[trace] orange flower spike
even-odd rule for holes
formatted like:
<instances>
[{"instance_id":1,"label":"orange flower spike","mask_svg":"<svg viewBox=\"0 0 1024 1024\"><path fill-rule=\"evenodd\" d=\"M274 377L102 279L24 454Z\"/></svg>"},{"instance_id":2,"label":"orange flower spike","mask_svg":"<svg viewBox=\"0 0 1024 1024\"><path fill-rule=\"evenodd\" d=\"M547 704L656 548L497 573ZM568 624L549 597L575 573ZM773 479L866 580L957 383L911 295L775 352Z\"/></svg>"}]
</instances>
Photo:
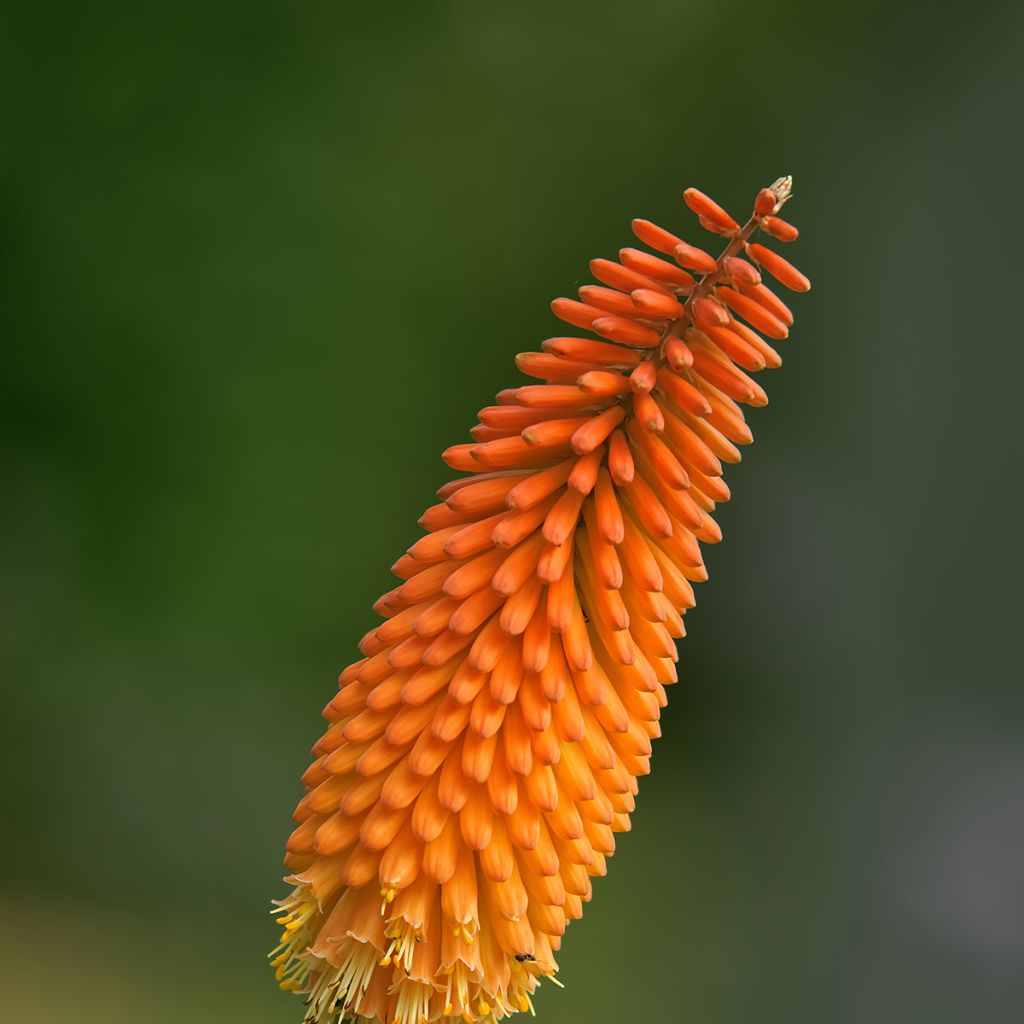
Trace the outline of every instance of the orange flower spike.
<instances>
[{"instance_id":1,"label":"orange flower spike","mask_svg":"<svg viewBox=\"0 0 1024 1024\"><path fill-rule=\"evenodd\" d=\"M633 221L636 238L674 262L626 247L617 262L593 260L594 284L551 304L556 316L602 337L555 337L516 358L518 368L542 383L507 389L481 411L471 441L446 449L443 460L465 477L445 483L419 522L426 532L392 567L402 582L373 605L385 620L359 643L365 657L341 672L338 692L323 711L328 726L315 747L284 858L293 890L274 911L284 933L269 959L281 988L302 994L306 1024L421 1024L437 1020L490 1023L533 1008L532 997L543 978L553 978L565 924L580 917L615 848L615 834L629 830L639 776L647 773L668 684L677 680L675 638L684 637L683 613L694 604L694 583L707 579L700 544L722 540L710 512L731 494L720 473L753 438L738 403L763 405L768 397L747 372L780 365L779 356L761 336L785 337L793 316L742 253L794 290L807 290L806 278L775 253L749 241L758 228L785 242L797 231L776 216L790 195L791 181L782 179L758 193L751 218L742 227L705 195L692 189L683 195L702 225L728 239L717 259L648 221Z\"/></svg>"}]
</instances>

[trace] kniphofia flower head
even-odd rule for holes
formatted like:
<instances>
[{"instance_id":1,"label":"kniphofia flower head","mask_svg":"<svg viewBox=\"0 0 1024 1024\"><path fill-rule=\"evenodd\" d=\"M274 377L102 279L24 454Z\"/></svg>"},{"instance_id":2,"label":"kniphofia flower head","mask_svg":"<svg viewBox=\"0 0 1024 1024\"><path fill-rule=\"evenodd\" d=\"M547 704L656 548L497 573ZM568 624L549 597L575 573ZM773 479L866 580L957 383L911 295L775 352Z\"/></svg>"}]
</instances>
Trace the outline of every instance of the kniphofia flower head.
<instances>
[{"instance_id":1,"label":"kniphofia flower head","mask_svg":"<svg viewBox=\"0 0 1024 1024\"><path fill-rule=\"evenodd\" d=\"M303 995L308 1024L422 1024L435 1021L492 1022L531 1008L540 978L553 978L563 933L591 897L592 877L603 875L618 833L629 830L639 776L647 774L667 686L676 681L677 639L684 635L683 615L694 603L693 584L706 579L700 545L722 539L711 513L730 496L721 471L753 439L740 407L766 405L766 394L749 374L781 363L769 341L787 338L791 312L762 279L762 269L792 290L807 290L808 280L779 254L752 239L757 230L782 242L798 233L777 215L792 191L788 177L757 194L752 215L742 226L704 194L689 188L683 196L702 226L726 240L719 258L645 220L633 221L634 234L648 249L623 248L617 260L593 260L595 283L551 304L558 318L596 337L554 337L516 359L519 369L538 382L504 391L480 414L470 442L447 449L443 459L462 476L443 485L419 522L426 532L392 567L401 582L373 606L385 621L362 638L362 659L342 671L338 692L326 707L327 729L314 748L285 861L293 891L279 905L280 943L270 956L281 987Z\"/></svg>"}]
</instances>

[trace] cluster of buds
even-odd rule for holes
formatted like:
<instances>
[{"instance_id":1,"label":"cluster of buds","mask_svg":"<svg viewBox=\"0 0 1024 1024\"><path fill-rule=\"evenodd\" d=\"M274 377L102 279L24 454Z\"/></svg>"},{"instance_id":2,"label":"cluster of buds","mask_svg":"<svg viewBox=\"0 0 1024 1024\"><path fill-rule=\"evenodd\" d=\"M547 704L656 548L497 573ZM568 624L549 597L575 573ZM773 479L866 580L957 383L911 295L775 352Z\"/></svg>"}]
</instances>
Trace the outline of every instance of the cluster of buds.
<instances>
[{"instance_id":1,"label":"cluster of buds","mask_svg":"<svg viewBox=\"0 0 1024 1024\"><path fill-rule=\"evenodd\" d=\"M466 474L445 484L419 522L425 532L392 567L400 582L373 606L385 621L362 638L362 658L342 672L338 692L324 710L329 727L314 748L285 861L293 891L281 905L282 940L271 959L281 986L304 995L307 1024L424 1024L435 1021L493 1022L531 1007L539 979L553 977L565 927L579 916L629 820L676 670L684 613L694 605L694 584L707 579L700 545L722 539L713 512L730 494L721 472L753 438L740 407L766 405L766 393L750 374L782 363L772 342L786 338L794 318L762 278L762 271L794 291L807 291L808 280L778 253L753 240L756 231L786 243L798 232L778 215L791 193L791 178L759 191L750 217L742 226L708 196L689 188L683 198L704 228L727 240L718 258L646 220L633 221L635 236L649 249L623 248L617 261L593 260L595 283L551 304L558 318L597 337L559 336L516 358L520 371L540 382L503 391L482 411L468 441L443 453L449 467Z\"/></svg>"}]
</instances>

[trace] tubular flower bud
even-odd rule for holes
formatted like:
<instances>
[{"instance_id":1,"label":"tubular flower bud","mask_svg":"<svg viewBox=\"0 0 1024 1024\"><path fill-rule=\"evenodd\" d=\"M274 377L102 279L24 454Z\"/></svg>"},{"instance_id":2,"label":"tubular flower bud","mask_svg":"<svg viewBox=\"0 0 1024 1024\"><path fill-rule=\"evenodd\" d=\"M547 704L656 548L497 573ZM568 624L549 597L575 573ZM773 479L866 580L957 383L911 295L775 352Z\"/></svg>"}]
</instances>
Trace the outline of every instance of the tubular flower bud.
<instances>
[{"instance_id":1,"label":"tubular flower bud","mask_svg":"<svg viewBox=\"0 0 1024 1024\"><path fill-rule=\"evenodd\" d=\"M740 225L719 205L702 192L694 188L689 188L683 193L684 200L691 210L704 220L715 226L716 231L734 231L739 230Z\"/></svg>"},{"instance_id":2,"label":"tubular flower bud","mask_svg":"<svg viewBox=\"0 0 1024 1024\"><path fill-rule=\"evenodd\" d=\"M771 273L778 280L788 288L795 291L804 292L810 290L810 283L807 277L785 259L776 253L759 244L752 244L748 246L748 251L752 258Z\"/></svg>"},{"instance_id":3,"label":"tubular flower bud","mask_svg":"<svg viewBox=\"0 0 1024 1024\"><path fill-rule=\"evenodd\" d=\"M742 227L703 193L688 188L683 197L701 225L728 240L717 259L645 219L632 221L637 239L675 262L632 248L590 266L599 283L551 304L556 316L595 337L553 337L515 361L534 382L506 390L481 411L470 441L448 447L442 458L462 476L445 484L419 522L425 532L393 565L399 584L373 605L384 620L360 641L362 658L345 669L324 714L328 727L315 746L284 858L292 891L275 906L282 937L269 959L281 988L301 994L305 1024L490 1024L533 1008L533 995L544 978L555 981L556 955L568 923L579 918L620 832L629 831L638 776L647 774L687 609L694 606L693 584L707 579L700 545L722 539L712 512L731 495L721 472L752 439L741 405L765 405L766 393L749 374L780 365L781 358L761 335L785 339L793 317L742 252L788 287L806 291L808 280L774 252L750 242L759 227L780 239L796 238L796 230L773 216L790 197L790 178L759 191L751 217Z\"/></svg>"},{"instance_id":4,"label":"tubular flower bud","mask_svg":"<svg viewBox=\"0 0 1024 1024\"><path fill-rule=\"evenodd\" d=\"M772 216L768 216L763 219L761 226L767 233L780 241L789 242L796 240L799 233L797 228L782 219Z\"/></svg>"}]
</instances>

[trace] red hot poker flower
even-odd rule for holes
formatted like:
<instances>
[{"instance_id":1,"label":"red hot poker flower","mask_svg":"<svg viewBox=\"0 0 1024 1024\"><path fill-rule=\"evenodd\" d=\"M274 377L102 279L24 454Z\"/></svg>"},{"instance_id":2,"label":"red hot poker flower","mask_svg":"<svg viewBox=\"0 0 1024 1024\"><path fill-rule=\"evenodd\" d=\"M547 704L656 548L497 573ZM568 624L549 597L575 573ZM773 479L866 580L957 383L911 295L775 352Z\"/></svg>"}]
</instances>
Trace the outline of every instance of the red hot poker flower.
<instances>
[{"instance_id":1,"label":"red hot poker flower","mask_svg":"<svg viewBox=\"0 0 1024 1024\"><path fill-rule=\"evenodd\" d=\"M551 305L560 319L601 337L555 337L516 359L520 370L539 382L504 391L480 413L470 441L443 453L448 466L467 475L445 484L419 522L426 532L392 568L401 582L373 606L386 620L361 640L363 659L346 668L324 714L329 726L314 747L285 860L293 892L278 904L282 938L270 958L281 986L304 996L307 1024L424 1024L435 1021L493 1022L531 1007L540 978L553 978L563 933L591 897L591 878L604 874L618 833L629 830L639 776L647 774L667 686L676 681L677 640L684 635L683 614L694 605L693 584L707 579L699 544L722 539L711 513L730 496L721 471L752 438L740 405L765 405L768 397L748 373L780 365L780 356L762 335L785 339L793 315L760 278L759 265L791 289L806 290L810 283L788 261L750 239L759 228L785 242L798 233L776 215L791 195L791 178L759 191L751 218L742 226L705 194L689 188L683 196L703 226L728 240L718 259L646 220L632 222L639 240L675 262L632 248L590 265L601 285L580 288L581 302L559 298Z\"/></svg>"}]
</instances>

